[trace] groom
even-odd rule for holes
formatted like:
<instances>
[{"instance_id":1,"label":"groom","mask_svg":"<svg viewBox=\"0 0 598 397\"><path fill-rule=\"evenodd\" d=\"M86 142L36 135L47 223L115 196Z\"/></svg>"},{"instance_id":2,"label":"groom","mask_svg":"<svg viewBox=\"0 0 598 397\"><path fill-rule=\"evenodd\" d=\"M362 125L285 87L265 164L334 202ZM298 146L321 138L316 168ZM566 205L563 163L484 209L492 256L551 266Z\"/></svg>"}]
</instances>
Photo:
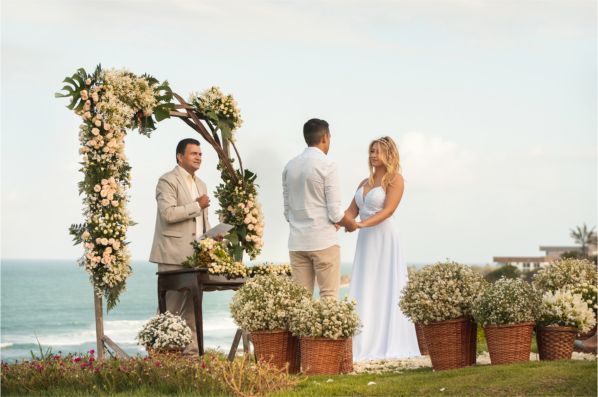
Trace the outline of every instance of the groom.
<instances>
[{"instance_id":1,"label":"groom","mask_svg":"<svg viewBox=\"0 0 598 397\"><path fill-rule=\"evenodd\" d=\"M340 181L336 164L326 156L330 147L331 135L327 121L313 118L307 121L303 127L303 136L308 147L298 156L289 161L284 170L282 176L284 203L284 215L290 226L288 246L293 279L313 293L315 280L318 284L321 298L330 297L338 299L340 284L340 252L335 223L345 227L347 231L355 231L356 221L345 215L341 209Z\"/></svg>"},{"instance_id":2,"label":"groom","mask_svg":"<svg viewBox=\"0 0 598 397\"><path fill-rule=\"evenodd\" d=\"M177 167L160 177L156 189L157 213L153 244L149 261L158 264L158 271L170 271L182 269L181 263L193 253L192 242L210 228L207 211L210 204L205 183L194 174L201 166L202 154L199 141L192 139L184 139L176 146L176 155ZM193 339L191 343L185 350L185 354L198 354L198 346L196 336L194 307L192 297L188 292L168 291L166 295L166 307L169 312L180 315L191 329Z\"/></svg>"}]
</instances>

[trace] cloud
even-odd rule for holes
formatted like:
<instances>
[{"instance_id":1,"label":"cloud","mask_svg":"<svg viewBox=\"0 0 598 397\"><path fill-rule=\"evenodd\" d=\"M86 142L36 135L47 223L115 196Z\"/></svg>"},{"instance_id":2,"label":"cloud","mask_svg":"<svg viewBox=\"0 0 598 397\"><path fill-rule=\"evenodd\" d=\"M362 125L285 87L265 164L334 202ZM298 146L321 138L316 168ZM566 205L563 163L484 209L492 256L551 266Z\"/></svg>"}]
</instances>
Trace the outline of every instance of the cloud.
<instances>
[{"instance_id":1,"label":"cloud","mask_svg":"<svg viewBox=\"0 0 598 397\"><path fill-rule=\"evenodd\" d=\"M416 187L433 190L437 189L456 188L471 184L475 178L474 171L476 162L474 154L468 149L437 135L431 135L420 132L409 132L402 136L399 146L403 172L406 181Z\"/></svg>"}]
</instances>

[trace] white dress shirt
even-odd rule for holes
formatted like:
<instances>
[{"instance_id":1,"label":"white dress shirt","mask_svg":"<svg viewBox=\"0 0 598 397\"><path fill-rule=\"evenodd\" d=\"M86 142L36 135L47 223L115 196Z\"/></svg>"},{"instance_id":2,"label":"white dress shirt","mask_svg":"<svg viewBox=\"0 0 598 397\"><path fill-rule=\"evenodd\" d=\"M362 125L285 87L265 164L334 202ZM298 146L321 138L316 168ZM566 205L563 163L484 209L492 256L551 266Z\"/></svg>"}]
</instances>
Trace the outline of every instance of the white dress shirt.
<instances>
[{"instance_id":1,"label":"white dress shirt","mask_svg":"<svg viewBox=\"0 0 598 397\"><path fill-rule=\"evenodd\" d=\"M187 189L192 199L196 200L199 196L199 191L196 184L194 175L192 175L182 167L178 165L186 183ZM200 217L196 217L196 240L206 231L202 231L203 226L200 221ZM194 201L200 209L201 207L197 201Z\"/></svg>"},{"instance_id":2,"label":"white dress shirt","mask_svg":"<svg viewBox=\"0 0 598 397\"><path fill-rule=\"evenodd\" d=\"M289 161L284 170L282 176L284 203L284 215L290 226L290 232L288 245L289 251L315 251L325 249L334 245L338 245L337 233L334 224L340 221L344 215L341 206L340 181L336 164L327 157L320 149L313 147L307 147L303 153Z\"/></svg>"}]
</instances>

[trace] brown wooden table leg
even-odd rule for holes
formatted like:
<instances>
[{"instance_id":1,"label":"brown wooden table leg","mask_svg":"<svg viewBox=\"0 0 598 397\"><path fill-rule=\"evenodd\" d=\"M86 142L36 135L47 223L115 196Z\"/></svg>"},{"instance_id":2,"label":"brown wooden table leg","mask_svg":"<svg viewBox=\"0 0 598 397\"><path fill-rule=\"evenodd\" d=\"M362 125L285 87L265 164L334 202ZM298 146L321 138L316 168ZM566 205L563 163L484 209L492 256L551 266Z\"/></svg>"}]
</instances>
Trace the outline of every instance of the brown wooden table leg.
<instances>
[{"instance_id":1,"label":"brown wooden table leg","mask_svg":"<svg viewBox=\"0 0 598 397\"><path fill-rule=\"evenodd\" d=\"M201 282L198 282L199 285L192 287L190 291L193 297L195 316L196 333L198 346L198 351L200 357L204 354L203 327L203 315L202 313L203 289Z\"/></svg>"}]
</instances>

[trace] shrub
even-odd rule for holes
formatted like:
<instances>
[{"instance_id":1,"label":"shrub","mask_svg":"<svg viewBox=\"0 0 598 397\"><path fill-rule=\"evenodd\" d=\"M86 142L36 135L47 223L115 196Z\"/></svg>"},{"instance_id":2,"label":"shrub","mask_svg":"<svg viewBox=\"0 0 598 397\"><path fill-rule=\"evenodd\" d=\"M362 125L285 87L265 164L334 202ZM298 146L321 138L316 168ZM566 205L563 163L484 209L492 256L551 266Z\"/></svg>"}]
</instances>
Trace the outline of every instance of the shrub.
<instances>
[{"instance_id":1,"label":"shrub","mask_svg":"<svg viewBox=\"0 0 598 397\"><path fill-rule=\"evenodd\" d=\"M332 339L341 339L351 337L358 333L361 326L359 317L355 309L356 301L349 301L346 297L341 301L331 298L325 298L313 301L309 298L305 299L293 309L289 326L289 330L296 336L325 338Z\"/></svg>"},{"instance_id":2,"label":"shrub","mask_svg":"<svg viewBox=\"0 0 598 397\"><path fill-rule=\"evenodd\" d=\"M305 298L311 298L308 290L294 282L290 277L277 275L260 275L247 281L235 294L230 304L231 315L236 324L243 329L250 332L258 331L288 329L288 325L291 311L295 307Z\"/></svg>"},{"instance_id":3,"label":"shrub","mask_svg":"<svg viewBox=\"0 0 598 397\"><path fill-rule=\"evenodd\" d=\"M597 277L596 265L588 260L570 259L563 259L554 262L545 268L541 270L534 276L533 285L537 288L543 291L554 291L565 288L572 288L580 284L585 283L596 285Z\"/></svg>"},{"instance_id":4,"label":"shrub","mask_svg":"<svg viewBox=\"0 0 598 397\"><path fill-rule=\"evenodd\" d=\"M427 324L433 322L449 320L471 315L473 302L481 292L486 283L482 276L467 266L453 262L441 262L425 267L417 272L411 273L406 287L402 291L399 305L404 314L414 322Z\"/></svg>"},{"instance_id":5,"label":"shrub","mask_svg":"<svg viewBox=\"0 0 598 397\"><path fill-rule=\"evenodd\" d=\"M503 278L488 286L474 303L473 311L474 319L483 326L492 325L497 325L516 324L535 321L537 316L537 311L540 301L538 294L528 283L520 279Z\"/></svg>"},{"instance_id":6,"label":"shrub","mask_svg":"<svg viewBox=\"0 0 598 397\"><path fill-rule=\"evenodd\" d=\"M521 273L518 268L512 265L504 265L493 271L492 271L485 275L485 279L489 282L495 282L503 277L511 279L516 279L521 277Z\"/></svg>"}]
</instances>

